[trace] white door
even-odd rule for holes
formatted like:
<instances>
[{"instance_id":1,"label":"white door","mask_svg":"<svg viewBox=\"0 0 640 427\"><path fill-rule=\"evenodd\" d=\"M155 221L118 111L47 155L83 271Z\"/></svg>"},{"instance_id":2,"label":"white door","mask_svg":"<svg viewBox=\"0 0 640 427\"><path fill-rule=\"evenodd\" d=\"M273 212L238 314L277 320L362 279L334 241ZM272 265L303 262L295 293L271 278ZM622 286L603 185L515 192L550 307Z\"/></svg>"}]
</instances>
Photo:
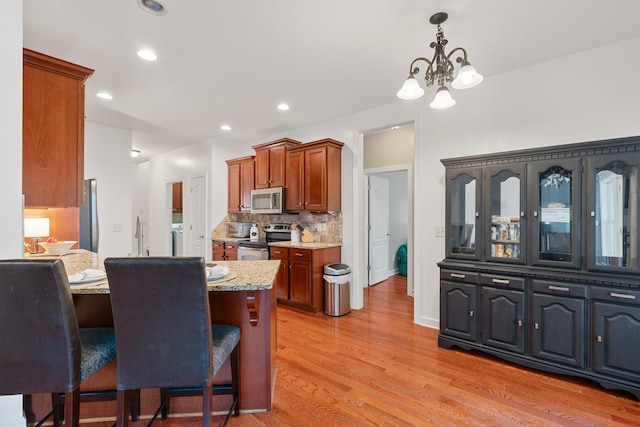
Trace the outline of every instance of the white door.
<instances>
[{"instance_id":1,"label":"white door","mask_svg":"<svg viewBox=\"0 0 640 427\"><path fill-rule=\"evenodd\" d=\"M192 256L201 256L206 259L207 227L206 218L207 214L206 205L206 180L204 175L191 177L190 195L191 201L191 253Z\"/></svg>"},{"instance_id":2,"label":"white door","mask_svg":"<svg viewBox=\"0 0 640 427\"><path fill-rule=\"evenodd\" d=\"M369 177L369 264L370 268L369 281L369 285L375 284L387 279L389 276L389 267L388 263L389 257L389 181L383 178L371 174Z\"/></svg>"}]
</instances>

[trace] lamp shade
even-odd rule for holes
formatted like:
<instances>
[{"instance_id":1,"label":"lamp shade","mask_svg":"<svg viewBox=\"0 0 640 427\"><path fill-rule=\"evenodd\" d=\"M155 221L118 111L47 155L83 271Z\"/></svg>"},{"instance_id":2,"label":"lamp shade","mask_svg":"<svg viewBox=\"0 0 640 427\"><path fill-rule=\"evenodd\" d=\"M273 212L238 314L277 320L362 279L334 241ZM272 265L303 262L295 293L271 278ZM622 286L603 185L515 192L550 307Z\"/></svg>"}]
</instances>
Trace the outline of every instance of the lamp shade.
<instances>
[{"instance_id":1,"label":"lamp shade","mask_svg":"<svg viewBox=\"0 0 640 427\"><path fill-rule=\"evenodd\" d=\"M436 93L434 100L430 103L430 107L434 109L444 109L449 108L455 105L456 101L452 98L448 89L446 86L440 86Z\"/></svg>"},{"instance_id":2,"label":"lamp shade","mask_svg":"<svg viewBox=\"0 0 640 427\"><path fill-rule=\"evenodd\" d=\"M404 100L412 100L417 99L424 95L424 90L420 86L417 80L413 77L409 77L404 83L401 89L397 93L397 97Z\"/></svg>"},{"instance_id":3,"label":"lamp shade","mask_svg":"<svg viewBox=\"0 0 640 427\"><path fill-rule=\"evenodd\" d=\"M475 68L470 63L466 62L461 68L458 73L456 78L451 84L453 88L458 89L465 89L473 87L479 85L483 80L483 76L477 72Z\"/></svg>"},{"instance_id":4,"label":"lamp shade","mask_svg":"<svg viewBox=\"0 0 640 427\"><path fill-rule=\"evenodd\" d=\"M24 233L25 237L42 237L49 236L50 231L49 224L49 218L24 218Z\"/></svg>"}]
</instances>

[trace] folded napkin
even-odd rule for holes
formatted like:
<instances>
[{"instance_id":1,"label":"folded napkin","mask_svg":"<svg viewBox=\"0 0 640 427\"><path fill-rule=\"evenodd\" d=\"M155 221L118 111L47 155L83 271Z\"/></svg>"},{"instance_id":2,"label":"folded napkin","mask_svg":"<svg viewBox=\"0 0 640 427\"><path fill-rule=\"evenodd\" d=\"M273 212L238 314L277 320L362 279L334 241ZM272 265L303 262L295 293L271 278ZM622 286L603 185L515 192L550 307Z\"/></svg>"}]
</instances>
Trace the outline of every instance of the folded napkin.
<instances>
[{"instance_id":1,"label":"folded napkin","mask_svg":"<svg viewBox=\"0 0 640 427\"><path fill-rule=\"evenodd\" d=\"M214 267L209 267L207 270L207 277L210 279L216 278L220 278L224 276L229 273L229 268L225 266L212 266Z\"/></svg>"},{"instance_id":2,"label":"folded napkin","mask_svg":"<svg viewBox=\"0 0 640 427\"><path fill-rule=\"evenodd\" d=\"M73 274L68 277L70 283L74 283L86 281L97 280L101 279L106 277L106 273L104 271L96 269L84 269L86 270Z\"/></svg>"}]
</instances>

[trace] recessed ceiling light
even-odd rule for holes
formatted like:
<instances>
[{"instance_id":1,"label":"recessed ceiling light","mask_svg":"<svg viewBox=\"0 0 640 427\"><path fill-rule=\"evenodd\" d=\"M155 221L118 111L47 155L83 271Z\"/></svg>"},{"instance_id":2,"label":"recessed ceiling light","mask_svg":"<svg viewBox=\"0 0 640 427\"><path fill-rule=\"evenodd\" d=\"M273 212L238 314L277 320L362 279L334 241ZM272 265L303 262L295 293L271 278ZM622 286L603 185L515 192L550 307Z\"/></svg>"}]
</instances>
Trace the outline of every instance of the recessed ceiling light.
<instances>
[{"instance_id":1,"label":"recessed ceiling light","mask_svg":"<svg viewBox=\"0 0 640 427\"><path fill-rule=\"evenodd\" d=\"M290 108L288 104L284 103L280 103L277 107L278 110L283 111L288 111Z\"/></svg>"},{"instance_id":2,"label":"recessed ceiling light","mask_svg":"<svg viewBox=\"0 0 640 427\"><path fill-rule=\"evenodd\" d=\"M112 100L113 98L113 97L110 93L102 91L97 93L96 96L102 99L108 100Z\"/></svg>"},{"instance_id":3,"label":"recessed ceiling light","mask_svg":"<svg viewBox=\"0 0 640 427\"><path fill-rule=\"evenodd\" d=\"M141 153L141 151L139 150L132 149L131 152L131 157L134 158L138 157Z\"/></svg>"},{"instance_id":4,"label":"recessed ceiling light","mask_svg":"<svg viewBox=\"0 0 640 427\"><path fill-rule=\"evenodd\" d=\"M224 131L229 131L231 130L231 126L227 124L224 124L220 126L220 129Z\"/></svg>"},{"instance_id":5,"label":"recessed ceiling light","mask_svg":"<svg viewBox=\"0 0 640 427\"><path fill-rule=\"evenodd\" d=\"M142 49L137 52L138 56L143 59L149 61L156 61L157 59L157 55L152 51L148 49Z\"/></svg>"},{"instance_id":6,"label":"recessed ceiling light","mask_svg":"<svg viewBox=\"0 0 640 427\"><path fill-rule=\"evenodd\" d=\"M400 128L400 126L395 126L391 127L391 130L396 130Z\"/></svg>"},{"instance_id":7,"label":"recessed ceiling light","mask_svg":"<svg viewBox=\"0 0 640 427\"><path fill-rule=\"evenodd\" d=\"M167 12L167 8L157 1L153 0L137 0L138 5L145 11L151 14L158 15L165 15Z\"/></svg>"}]
</instances>

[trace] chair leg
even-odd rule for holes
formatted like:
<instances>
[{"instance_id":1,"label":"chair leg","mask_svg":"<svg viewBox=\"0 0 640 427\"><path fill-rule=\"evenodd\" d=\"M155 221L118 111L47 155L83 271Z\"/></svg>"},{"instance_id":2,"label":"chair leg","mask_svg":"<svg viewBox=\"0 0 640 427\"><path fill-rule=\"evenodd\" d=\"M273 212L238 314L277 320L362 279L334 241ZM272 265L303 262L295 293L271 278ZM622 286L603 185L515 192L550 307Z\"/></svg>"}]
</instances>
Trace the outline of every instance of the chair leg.
<instances>
[{"instance_id":1,"label":"chair leg","mask_svg":"<svg viewBox=\"0 0 640 427\"><path fill-rule=\"evenodd\" d=\"M239 395L239 350L237 345L230 355L231 372L233 401L235 405L234 410L234 416L239 416L240 412Z\"/></svg>"},{"instance_id":2,"label":"chair leg","mask_svg":"<svg viewBox=\"0 0 640 427\"><path fill-rule=\"evenodd\" d=\"M58 393L52 393L51 395L52 409L53 407L52 418L54 427L59 427L60 423L64 421L64 416L63 414L64 408L61 403L60 397Z\"/></svg>"},{"instance_id":3,"label":"chair leg","mask_svg":"<svg viewBox=\"0 0 640 427\"><path fill-rule=\"evenodd\" d=\"M79 412L80 396L79 389L77 388L71 392L65 393L64 410L65 423L65 427L71 426L72 427L79 427Z\"/></svg>"},{"instance_id":4,"label":"chair leg","mask_svg":"<svg viewBox=\"0 0 640 427\"><path fill-rule=\"evenodd\" d=\"M116 427L126 427L128 426L130 407L130 395L129 391L125 390L117 390L117 410Z\"/></svg>"},{"instance_id":5,"label":"chair leg","mask_svg":"<svg viewBox=\"0 0 640 427\"><path fill-rule=\"evenodd\" d=\"M131 410L131 421L138 421L140 415L141 409L140 404L141 406L140 395L140 389L136 389L128 391L131 395L130 400L130 404L129 406Z\"/></svg>"},{"instance_id":6,"label":"chair leg","mask_svg":"<svg viewBox=\"0 0 640 427\"><path fill-rule=\"evenodd\" d=\"M213 393L213 389L210 385L209 387L203 387L202 391L203 399L203 427L210 427L212 420L212 413Z\"/></svg>"},{"instance_id":7,"label":"chair leg","mask_svg":"<svg viewBox=\"0 0 640 427\"><path fill-rule=\"evenodd\" d=\"M161 418L162 420L166 420L169 412L170 398L167 392L167 388L161 388L160 391L160 401L162 406L161 413Z\"/></svg>"}]
</instances>

